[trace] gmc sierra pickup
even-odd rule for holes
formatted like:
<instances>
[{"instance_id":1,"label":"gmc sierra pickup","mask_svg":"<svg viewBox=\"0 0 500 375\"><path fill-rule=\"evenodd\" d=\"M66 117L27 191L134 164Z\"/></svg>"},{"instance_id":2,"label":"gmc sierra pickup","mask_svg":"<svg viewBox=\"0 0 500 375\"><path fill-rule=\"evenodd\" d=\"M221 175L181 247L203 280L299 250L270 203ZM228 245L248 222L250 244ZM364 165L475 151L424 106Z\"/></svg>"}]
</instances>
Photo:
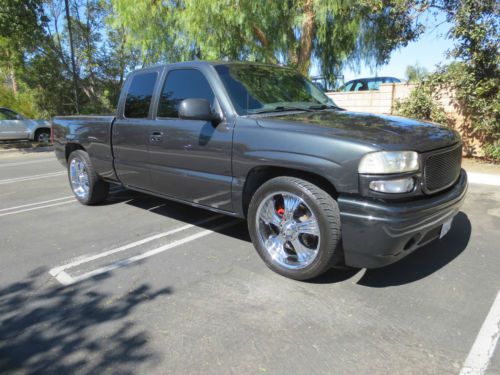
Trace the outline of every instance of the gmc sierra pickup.
<instances>
[{"instance_id":1,"label":"gmc sierra pickup","mask_svg":"<svg viewBox=\"0 0 500 375\"><path fill-rule=\"evenodd\" d=\"M89 116L57 117L52 120L56 156L68 170L69 182L76 197L81 203L89 205L105 201L110 183L236 217L247 219L250 236L258 253L270 268L284 276L300 280L310 279L337 265L373 268L393 263L420 247L445 235L463 202L467 188L467 175L461 168L462 144L458 133L444 126L397 117L348 112L339 108L307 79L289 68L252 63L202 62L196 61L142 69L130 74L123 88L115 116Z\"/></svg>"}]
</instances>

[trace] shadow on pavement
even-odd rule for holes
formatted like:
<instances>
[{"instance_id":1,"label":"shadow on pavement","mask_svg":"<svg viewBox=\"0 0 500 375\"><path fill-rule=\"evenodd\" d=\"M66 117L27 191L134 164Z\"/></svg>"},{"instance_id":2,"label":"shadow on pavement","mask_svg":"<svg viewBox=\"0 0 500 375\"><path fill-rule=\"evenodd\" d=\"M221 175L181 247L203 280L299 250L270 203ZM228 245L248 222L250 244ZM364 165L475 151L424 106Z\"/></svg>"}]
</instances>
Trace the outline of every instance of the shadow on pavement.
<instances>
[{"instance_id":1,"label":"shadow on pavement","mask_svg":"<svg viewBox=\"0 0 500 375\"><path fill-rule=\"evenodd\" d=\"M427 277L445 266L462 253L467 247L471 234L471 223L465 213L459 212L454 219L452 229L443 239L435 241L415 251L401 260L391 265L377 269L367 269L357 284L372 287L383 287L407 284ZM125 190L111 195L106 204L111 204L126 201L126 203L166 217L192 224L204 219L217 215L209 211L184 204ZM332 269L321 276L308 282L322 284L335 283L345 281L356 275L361 269L345 268L347 269ZM241 220L236 226L216 232L238 239L251 242L245 221ZM214 224L209 223L198 225L202 228L211 228ZM225 220L239 220L229 217ZM218 215L223 219L223 215Z\"/></svg>"},{"instance_id":2,"label":"shadow on pavement","mask_svg":"<svg viewBox=\"0 0 500 375\"><path fill-rule=\"evenodd\" d=\"M63 288L46 283L47 269L37 269L23 281L0 288L0 373L18 373L36 374L40 373L61 374L99 374L108 372L124 374L135 373L138 365L154 359L156 355L148 345L147 334L136 327L133 322L126 320L129 314L143 304L172 292L169 288L153 292L148 285L144 284L113 300L112 295L99 291L91 290L89 284L81 283L67 288Z\"/></svg>"},{"instance_id":3,"label":"shadow on pavement","mask_svg":"<svg viewBox=\"0 0 500 375\"><path fill-rule=\"evenodd\" d=\"M454 219L452 228L448 234L441 240L437 240L423 247L418 249L398 262L382 268L374 269L367 269L356 284L371 287L384 287L401 285L410 283L424 278L444 267L463 252L467 247L471 234L471 224L466 214L460 212ZM340 269L334 268L317 278L309 281L310 283L327 284L346 281L363 270L352 268Z\"/></svg>"}]
</instances>

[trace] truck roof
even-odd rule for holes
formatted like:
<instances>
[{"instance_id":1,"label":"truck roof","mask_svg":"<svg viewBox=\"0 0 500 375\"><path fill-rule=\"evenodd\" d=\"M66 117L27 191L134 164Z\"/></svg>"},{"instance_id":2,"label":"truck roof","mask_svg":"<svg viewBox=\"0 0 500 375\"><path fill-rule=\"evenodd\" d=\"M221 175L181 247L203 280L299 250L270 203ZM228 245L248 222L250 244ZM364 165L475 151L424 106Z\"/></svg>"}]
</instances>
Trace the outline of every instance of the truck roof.
<instances>
[{"instance_id":1,"label":"truck roof","mask_svg":"<svg viewBox=\"0 0 500 375\"><path fill-rule=\"evenodd\" d=\"M257 62L243 61L224 61L220 60L216 61L196 60L189 61L179 62L174 63L164 64L159 64L146 67L139 69L133 71L137 72L154 68L167 67L198 67L210 65L214 66L221 65L250 65L271 66L282 66L276 64L269 64ZM287 68L283 66L282 67Z\"/></svg>"}]
</instances>

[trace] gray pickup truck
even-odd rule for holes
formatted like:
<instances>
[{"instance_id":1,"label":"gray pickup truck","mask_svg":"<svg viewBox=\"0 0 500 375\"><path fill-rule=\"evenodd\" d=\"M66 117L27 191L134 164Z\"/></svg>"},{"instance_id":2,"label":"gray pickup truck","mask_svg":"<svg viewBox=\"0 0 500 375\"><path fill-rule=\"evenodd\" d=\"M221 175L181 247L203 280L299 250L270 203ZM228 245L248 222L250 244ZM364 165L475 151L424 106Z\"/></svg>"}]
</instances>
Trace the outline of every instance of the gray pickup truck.
<instances>
[{"instance_id":1,"label":"gray pickup truck","mask_svg":"<svg viewBox=\"0 0 500 375\"><path fill-rule=\"evenodd\" d=\"M458 133L444 126L397 117L347 112L339 108L307 79L291 69L263 64L195 61L155 67L132 72L124 85L115 116L91 116L57 117L52 120L56 156L68 170L69 181L76 198L83 204L95 204L105 200L110 183L247 220L250 235L258 253L270 268L284 276L299 280L311 279L338 265L373 268L393 263L420 247L445 235L462 204L467 188L467 175L461 168L462 143Z\"/></svg>"}]
</instances>

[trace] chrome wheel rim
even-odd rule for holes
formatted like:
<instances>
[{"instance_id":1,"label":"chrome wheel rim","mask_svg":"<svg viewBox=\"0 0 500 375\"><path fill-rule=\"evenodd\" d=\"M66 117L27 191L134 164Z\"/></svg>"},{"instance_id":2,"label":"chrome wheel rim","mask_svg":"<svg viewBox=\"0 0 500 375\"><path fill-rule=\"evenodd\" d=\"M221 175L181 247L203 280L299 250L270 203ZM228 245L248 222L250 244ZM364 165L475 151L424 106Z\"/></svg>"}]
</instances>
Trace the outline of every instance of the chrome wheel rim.
<instances>
[{"instance_id":1,"label":"chrome wheel rim","mask_svg":"<svg viewBox=\"0 0 500 375\"><path fill-rule=\"evenodd\" d=\"M89 180L87 168L86 163L78 158L73 158L70 163L70 178L72 189L76 196L82 199L86 199L89 193Z\"/></svg>"},{"instance_id":2,"label":"chrome wheel rim","mask_svg":"<svg viewBox=\"0 0 500 375\"><path fill-rule=\"evenodd\" d=\"M319 252L320 244L320 232L318 220L311 209L300 196L287 192L277 192L268 195L261 202L257 210L256 224L259 240L273 262L287 269L298 269L307 267L315 260Z\"/></svg>"},{"instance_id":3,"label":"chrome wheel rim","mask_svg":"<svg viewBox=\"0 0 500 375\"><path fill-rule=\"evenodd\" d=\"M38 137L38 142L42 143L47 142L49 141L50 137L50 135L44 132L44 133L39 134Z\"/></svg>"}]
</instances>

